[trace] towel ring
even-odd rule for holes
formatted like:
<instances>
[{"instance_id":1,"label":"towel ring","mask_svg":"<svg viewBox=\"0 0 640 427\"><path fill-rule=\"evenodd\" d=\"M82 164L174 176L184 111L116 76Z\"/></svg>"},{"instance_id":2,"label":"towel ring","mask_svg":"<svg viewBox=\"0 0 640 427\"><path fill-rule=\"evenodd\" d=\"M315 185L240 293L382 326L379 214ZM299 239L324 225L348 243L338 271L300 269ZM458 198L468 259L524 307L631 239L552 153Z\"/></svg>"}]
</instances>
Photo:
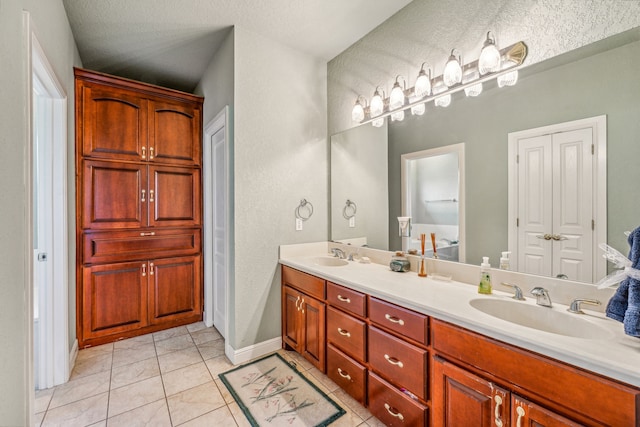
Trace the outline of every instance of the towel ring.
<instances>
[{"instance_id":1,"label":"towel ring","mask_svg":"<svg viewBox=\"0 0 640 427\"><path fill-rule=\"evenodd\" d=\"M313 214L313 205L305 199L301 199L299 206L296 208L295 212L296 218L300 219L304 221L308 220ZM306 210L307 216L303 215L301 210Z\"/></svg>"},{"instance_id":2,"label":"towel ring","mask_svg":"<svg viewBox=\"0 0 640 427\"><path fill-rule=\"evenodd\" d=\"M349 219L353 218L356 214L357 210L357 206L356 203L348 199L347 200L345 205L343 208L343 217L348 220Z\"/></svg>"}]
</instances>

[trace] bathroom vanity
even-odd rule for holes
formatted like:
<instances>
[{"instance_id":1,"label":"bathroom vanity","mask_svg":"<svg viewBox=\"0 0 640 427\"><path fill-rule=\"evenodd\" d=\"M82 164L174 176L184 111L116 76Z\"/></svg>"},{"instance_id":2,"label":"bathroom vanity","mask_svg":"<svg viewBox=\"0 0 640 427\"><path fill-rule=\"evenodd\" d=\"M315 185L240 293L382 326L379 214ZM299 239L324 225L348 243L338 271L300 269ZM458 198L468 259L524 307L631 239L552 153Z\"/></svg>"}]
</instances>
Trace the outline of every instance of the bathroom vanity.
<instances>
[{"instance_id":1,"label":"bathroom vanity","mask_svg":"<svg viewBox=\"0 0 640 427\"><path fill-rule=\"evenodd\" d=\"M283 346L297 351L387 425L462 426L586 425L635 426L640 422L640 368L635 361L640 353L640 340L623 335L621 324L607 319L600 313L581 315L567 313L566 308L556 303L553 308L540 307L532 300L516 301L506 292L495 291L493 295L478 295L474 285L453 281L447 282L418 277L415 272L394 273L384 264L332 261L325 252L312 253L308 246L300 252L281 249L282 279L282 314ZM524 326L517 317L505 317L512 307L512 312L531 312L541 319L540 328ZM550 322L564 324L552 334L548 329L555 326L544 324L545 313L535 310L548 310Z\"/></svg>"}]
</instances>

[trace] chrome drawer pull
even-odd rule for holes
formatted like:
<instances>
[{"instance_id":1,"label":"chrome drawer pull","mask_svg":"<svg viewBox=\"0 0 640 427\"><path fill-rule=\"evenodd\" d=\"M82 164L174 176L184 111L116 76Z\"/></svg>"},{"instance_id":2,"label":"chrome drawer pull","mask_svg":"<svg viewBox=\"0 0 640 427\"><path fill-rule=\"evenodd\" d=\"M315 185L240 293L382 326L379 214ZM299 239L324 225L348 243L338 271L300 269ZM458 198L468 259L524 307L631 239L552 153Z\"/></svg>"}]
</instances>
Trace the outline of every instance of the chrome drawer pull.
<instances>
[{"instance_id":1,"label":"chrome drawer pull","mask_svg":"<svg viewBox=\"0 0 640 427\"><path fill-rule=\"evenodd\" d=\"M341 368L338 368L338 372L340 376L348 380L351 380L351 378L349 374L341 370Z\"/></svg>"},{"instance_id":2,"label":"chrome drawer pull","mask_svg":"<svg viewBox=\"0 0 640 427\"><path fill-rule=\"evenodd\" d=\"M339 327L337 328L339 333L340 334L344 336L349 337L352 335L348 332L349 331L344 330Z\"/></svg>"},{"instance_id":3,"label":"chrome drawer pull","mask_svg":"<svg viewBox=\"0 0 640 427\"><path fill-rule=\"evenodd\" d=\"M345 297L343 297L340 295L337 296L337 297L339 301L340 301L344 302L349 303L351 302L349 298Z\"/></svg>"},{"instance_id":4,"label":"chrome drawer pull","mask_svg":"<svg viewBox=\"0 0 640 427\"><path fill-rule=\"evenodd\" d=\"M494 398L496 405L494 413L494 415L496 427L503 427L503 423L501 418L500 409L503 402L501 397L499 395L495 395Z\"/></svg>"},{"instance_id":5,"label":"chrome drawer pull","mask_svg":"<svg viewBox=\"0 0 640 427\"><path fill-rule=\"evenodd\" d=\"M141 232L140 235L142 237L151 236L155 236L155 232Z\"/></svg>"},{"instance_id":6,"label":"chrome drawer pull","mask_svg":"<svg viewBox=\"0 0 640 427\"><path fill-rule=\"evenodd\" d=\"M390 364L395 365L401 368L403 368L403 362L402 362L397 359L386 354L385 353L384 357Z\"/></svg>"},{"instance_id":7,"label":"chrome drawer pull","mask_svg":"<svg viewBox=\"0 0 640 427\"><path fill-rule=\"evenodd\" d=\"M404 325L404 321L403 320L396 317L392 316L388 314L385 314L385 318L390 322L398 324L402 326Z\"/></svg>"},{"instance_id":8,"label":"chrome drawer pull","mask_svg":"<svg viewBox=\"0 0 640 427\"><path fill-rule=\"evenodd\" d=\"M520 406L519 405L516 409L516 413L518 414L516 425L518 427L522 427L522 419L525 415L526 413L524 409Z\"/></svg>"},{"instance_id":9,"label":"chrome drawer pull","mask_svg":"<svg viewBox=\"0 0 640 427\"><path fill-rule=\"evenodd\" d=\"M391 408L389 404L385 403L384 406L387 411L390 415L399 419L404 422L404 418L402 414L394 409Z\"/></svg>"}]
</instances>

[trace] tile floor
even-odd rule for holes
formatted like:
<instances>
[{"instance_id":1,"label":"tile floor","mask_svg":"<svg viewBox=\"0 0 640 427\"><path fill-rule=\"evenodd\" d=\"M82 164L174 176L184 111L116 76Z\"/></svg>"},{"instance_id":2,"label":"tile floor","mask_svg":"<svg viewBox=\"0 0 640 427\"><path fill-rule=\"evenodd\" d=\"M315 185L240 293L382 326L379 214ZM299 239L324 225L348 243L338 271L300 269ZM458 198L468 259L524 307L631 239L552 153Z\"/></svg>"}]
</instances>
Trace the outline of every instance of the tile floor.
<instances>
[{"instance_id":1,"label":"tile floor","mask_svg":"<svg viewBox=\"0 0 640 427\"><path fill-rule=\"evenodd\" d=\"M35 426L47 427L54 426L74 427L87 426L103 427L122 426L130 427L143 426L155 427L172 426L194 427L199 426L250 426L239 407L218 377L219 374L233 367L224 354L224 341L216 329L207 327L201 322L79 351L70 382L53 388L36 392L35 413ZM379 421L328 378L296 353L280 350L281 354L287 359L295 362L299 370L347 411L331 427L372 426L383 426Z\"/></svg>"}]
</instances>

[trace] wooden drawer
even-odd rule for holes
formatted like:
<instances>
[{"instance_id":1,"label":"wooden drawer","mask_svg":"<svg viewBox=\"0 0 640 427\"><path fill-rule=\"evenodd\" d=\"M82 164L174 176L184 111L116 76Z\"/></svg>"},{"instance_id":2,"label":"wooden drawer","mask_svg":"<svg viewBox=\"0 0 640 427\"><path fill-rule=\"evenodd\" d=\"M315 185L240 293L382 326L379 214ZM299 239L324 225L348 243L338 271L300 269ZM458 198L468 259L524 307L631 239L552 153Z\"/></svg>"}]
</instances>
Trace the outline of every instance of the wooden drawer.
<instances>
[{"instance_id":1,"label":"wooden drawer","mask_svg":"<svg viewBox=\"0 0 640 427\"><path fill-rule=\"evenodd\" d=\"M368 379L368 398L369 402L368 409L372 414L387 426L427 426L428 414L427 408L398 390L373 373L369 372Z\"/></svg>"},{"instance_id":2,"label":"wooden drawer","mask_svg":"<svg viewBox=\"0 0 640 427\"><path fill-rule=\"evenodd\" d=\"M426 350L411 344L371 326L369 330L369 336L368 357L371 368L394 384L405 388L423 400L427 401L427 358L428 354Z\"/></svg>"},{"instance_id":3,"label":"wooden drawer","mask_svg":"<svg viewBox=\"0 0 640 427\"><path fill-rule=\"evenodd\" d=\"M327 307L327 340L348 354L361 362L366 361L366 323L331 307Z\"/></svg>"},{"instance_id":4,"label":"wooden drawer","mask_svg":"<svg viewBox=\"0 0 640 427\"><path fill-rule=\"evenodd\" d=\"M319 278L286 266L282 266L282 284L293 287L309 295L321 300L325 300L325 281Z\"/></svg>"},{"instance_id":5,"label":"wooden drawer","mask_svg":"<svg viewBox=\"0 0 640 427\"><path fill-rule=\"evenodd\" d=\"M121 261L142 260L153 258L159 258L199 254L201 246L201 229L183 229L165 230L142 229L134 231L94 232L83 232L83 264L111 263Z\"/></svg>"},{"instance_id":6,"label":"wooden drawer","mask_svg":"<svg viewBox=\"0 0 640 427\"><path fill-rule=\"evenodd\" d=\"M331 379L357 401L364 406L366 403L366 381L367 371L365 367L343 353L330 344L327 347L327 376Z\"/></svg>"},{"instance_id":7,"label":"wooden drawer","mask_svg":"<svg viewBox=\"0 0 640 427\"><path fill-rule=\"evenodd\" d=\"M340 308L360 317L366 317L366 295L362 293L352 290L330 282L327 282L327 302L333 306Z\"/></svg>"},{"instance_id":8,"label":"wooden drawer","mask_svg":"<svg viewBox=\"0 0 640 427\"><path fill-rule=\"evenodd\" d=\"M369 306L369 316L370 320L385 328L404 336L412 339L424 345L428 345L428 316L414 312L375 298L370 297Z\"/></svg>"}]
</instances>

